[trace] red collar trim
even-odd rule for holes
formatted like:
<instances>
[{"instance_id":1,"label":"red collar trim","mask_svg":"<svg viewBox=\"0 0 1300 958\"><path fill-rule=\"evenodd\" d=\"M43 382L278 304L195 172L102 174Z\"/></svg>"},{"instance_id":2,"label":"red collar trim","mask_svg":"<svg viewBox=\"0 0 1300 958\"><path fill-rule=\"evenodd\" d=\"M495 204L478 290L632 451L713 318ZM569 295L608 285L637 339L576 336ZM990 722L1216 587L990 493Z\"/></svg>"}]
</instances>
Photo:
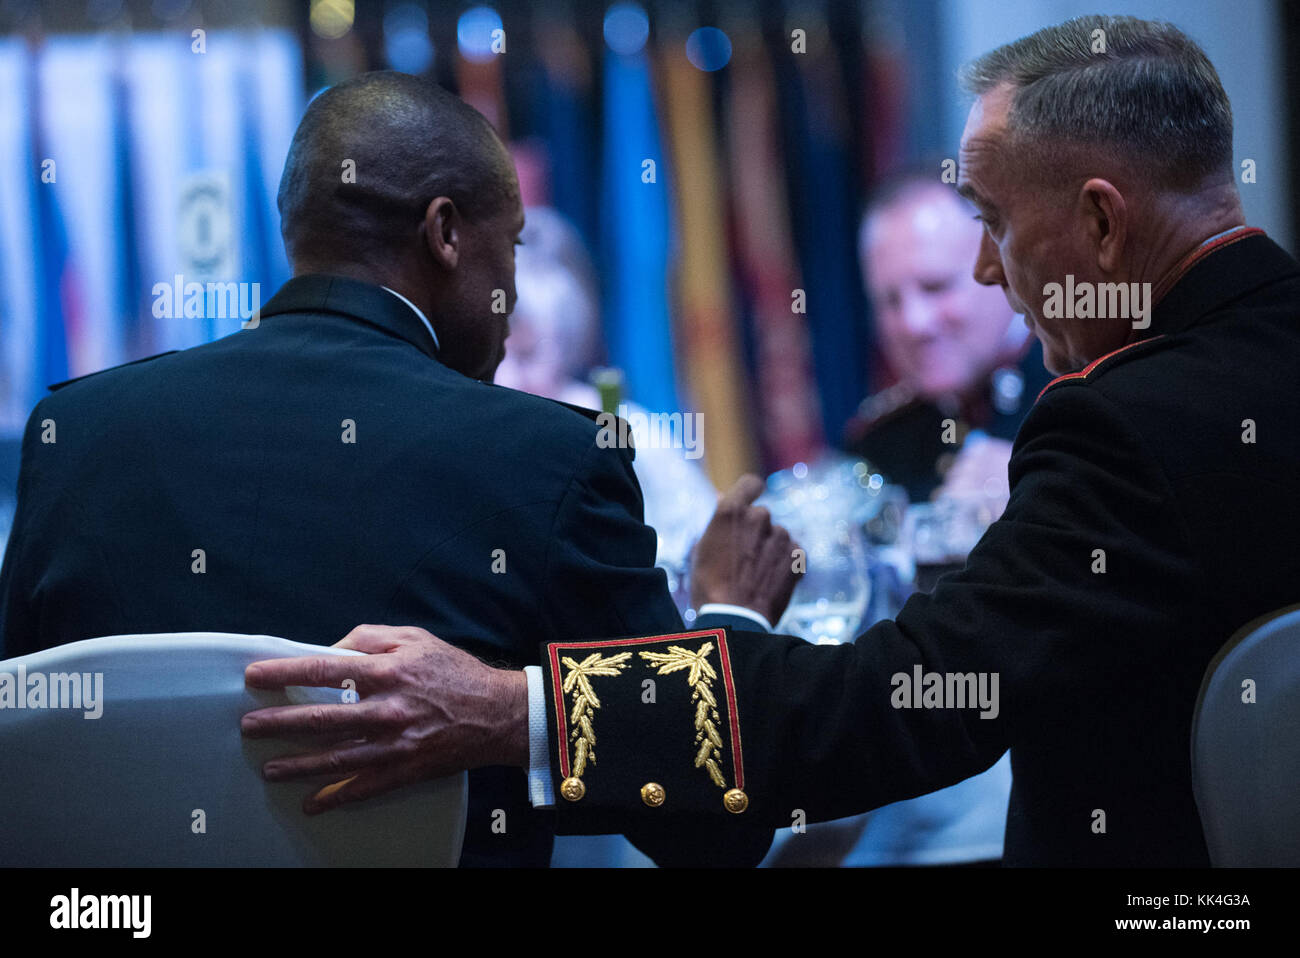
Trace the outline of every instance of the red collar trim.
<instances>
[{"instance_id":1,"label":"red collar trim","mask_svg":"<svg viewBox=\"0 0 1300 958\"><path fill-rule=\"evenodd\" d=\"M1154 289L1152 296L1152 306L1159 302L1178 281L1198 262L1212 252L1252 235L1264 235L1264 230L1253 227L1239 226L1223 233L1216 238L1202 244L1190 252L1163 277Z\"/></svg>"},{"instance_id":2,"label":"red collar trim","mask_svg":"<svg viewBox=\"0 0 1300 958\"><path fill-rule=\"evenodd\" d=\"M1162 338L1161 334L1150 338L1127 344L1092 361L1081 370L1059 376L1047 383L1037 396L1035 403L1055 384L1068 380L1085 378L1101 363L1133 347Z\"/></svg>"},{"instance_id":3,"label":"red collar trim","mask_svg":"<svg viewBox=\"0 0 1300 958\"><path fill-rule=\"evenodd\" d=\"M1189 253L1167 273L1157 285L1152 296L1152 307L1161 300L1176 283L1183 278L1192 267L1211 253L1253 235L1263 235L1265 231L1259 228L1243 226L1229 229L1220 235L1203 243ZM1062 375L1050 381L1039 393L1036 401L1054 385L1065 380L1085 378L1102 362L1134 346L1162 338L1158 335L1127 344L1096 359L1079 371Z\"/></svg>"}]
</instances>

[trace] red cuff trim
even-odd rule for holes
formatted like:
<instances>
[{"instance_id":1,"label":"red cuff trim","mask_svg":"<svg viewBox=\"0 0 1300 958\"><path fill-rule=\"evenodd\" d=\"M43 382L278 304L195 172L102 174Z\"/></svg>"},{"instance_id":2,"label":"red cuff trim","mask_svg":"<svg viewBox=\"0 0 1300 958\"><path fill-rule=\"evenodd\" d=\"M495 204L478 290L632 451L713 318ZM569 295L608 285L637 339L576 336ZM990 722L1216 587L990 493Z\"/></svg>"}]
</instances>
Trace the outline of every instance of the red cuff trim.
<instances>
[{"instance_id":1,"label":"red cuff trim","mask_svg":"<svg viewBox=\"0 0 1300 958\"><path fill-rule=\"evenodd\" d=\"M550 665L561 777L568 778L570 774L570 759L568 745L567 712L564 703L560 665L560 652L571 650L590 650L641 645L660 644L666 641L713 637L718 646L728 706L728 717L733 747L732 751L736 782L736 787L743 790L744 780L737 702L725 630L715 629L637 638L618 639L590 642L555 643L548 646L547 653Z\"/></svg>"}]
</instances>

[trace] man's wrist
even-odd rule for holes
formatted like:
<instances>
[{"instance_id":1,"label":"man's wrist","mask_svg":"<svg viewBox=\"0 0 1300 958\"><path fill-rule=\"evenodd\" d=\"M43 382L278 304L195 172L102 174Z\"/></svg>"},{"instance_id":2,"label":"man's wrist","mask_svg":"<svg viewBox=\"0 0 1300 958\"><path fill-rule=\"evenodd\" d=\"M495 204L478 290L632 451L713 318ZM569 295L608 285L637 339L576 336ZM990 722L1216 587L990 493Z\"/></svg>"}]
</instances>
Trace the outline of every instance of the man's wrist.
<instances>
[{"instance_id":1,"label":"man's wrist","mask_svg":"<svg viewBox=\"0 0 1300 958\"><path fill-rule=\"evenodd\" d=\"M494 684L494 698L501 704L495 725L496 747L491 751L500 757L496 764L525 768L529 767L528 708L528 687L524 672L517 670L498 670Z\"/></svg>"}]
</instances>

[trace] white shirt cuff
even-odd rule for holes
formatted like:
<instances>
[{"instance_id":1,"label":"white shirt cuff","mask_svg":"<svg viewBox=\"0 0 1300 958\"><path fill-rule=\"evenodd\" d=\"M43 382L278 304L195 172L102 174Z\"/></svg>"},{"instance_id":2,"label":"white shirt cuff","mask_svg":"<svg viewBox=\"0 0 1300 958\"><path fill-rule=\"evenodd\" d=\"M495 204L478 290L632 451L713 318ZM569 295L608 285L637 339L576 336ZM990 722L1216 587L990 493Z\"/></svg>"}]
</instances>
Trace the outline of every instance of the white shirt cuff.
<instances>
[{"instance_id":1,"label":"white shirt cuff","mask_svg":"<svg viewBox=\"0 0 1300 958\"><path fill-rule=\"evenodd\" d=\"M747 618L762 626L764 632L773 632L772 626L765 616L751 609L740 606L722 603L706 603L697 611L700 616L711 613L726 614Z\"/></svg>"},{"instance_id":2,"label":"white shirt cuff","mask_svg":"<svg viewBox=\"0 0 1300 958\"><path fill-rule=\"evenodd\" d=\"M528 790L531 803L534 808L545 808L554 806L554 795L549 762L546 717L546 700L541 666L528 666L523 669L527 682L528 706L529 747Z\"/></svg>"}]
</instances>

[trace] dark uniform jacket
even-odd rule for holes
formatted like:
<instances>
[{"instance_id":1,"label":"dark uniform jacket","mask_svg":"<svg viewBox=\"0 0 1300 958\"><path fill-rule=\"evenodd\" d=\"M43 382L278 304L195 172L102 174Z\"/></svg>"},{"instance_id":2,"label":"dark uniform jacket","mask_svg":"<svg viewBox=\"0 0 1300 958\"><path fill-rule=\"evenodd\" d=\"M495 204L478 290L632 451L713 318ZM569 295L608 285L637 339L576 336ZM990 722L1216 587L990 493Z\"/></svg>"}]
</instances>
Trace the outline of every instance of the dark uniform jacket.
<instances>
[{"instance_id":1,"label":"dark uniform jacket","mask_svg":"<svg viewBox=\"0 0 1300 958\"><path fill-rule=\"evenodd\" d=\"M593 419L552 401L469 379L438 363L433 340L412 309L378 286L318 274L291 280L262 310L259 325L206 345L95 374L59 388L36 407L24 436L18 507L0 581L3 658L89 637L192 630L268 634L308 643L333 644L360 623L417 625L496 664L537 664L537 641L680 629L681 622L661 571L654 569L656 534L645 524L630 449L601 448ZM471 773L471 803L462 863L547 865L554 831L553 814L531 810L521 769L485 769ZM506 833L491 832L495 808L506 810Z\"/></svg>"},{"instance_id":2,"label":"dark uniform jacket","mask_svg":"<svg viewBox=\"0 0 1300 958\"><path fill-rule=\"evenodd\" d=\"M924 502L939 488L970 430L977 429L994 438L1012 441L1041 390L1052 378L1043 365L1042 346L1033 336L1018 361L996 367L983 385L980 396L963 407L950 409L918 396L906 383L898 383L866 398L846 427L844 447L851 454L864 458L891 482L904 488L912 502ZM957 443L945 442L946 422L951 418Z\"/></svg>"},{"instance_id":3,"label":"dark uniform jacket","mask_svg":"<svg viewBox=\"0 0 1300 958\"><path fill-rule=\"evenodd\" d=\"M1300 599L1300 266L1260 231L1237 229L1190 255L1138 341L1048 386L1023 424L1010 462L1011 502L970 555L967 565L846 646L829 647L728 628L632 640L547 646L544 654L560 832L612 826L650 828L693 814L713 820L709 862L750 861L763 852L762 829L843 817L949 785L985 769L1010 747L1014 778L1005 839L1005 862L1014 865L1206 866L1208 860L1190 780L1190 725L1199 686L1211 657L1243 624ZM971 687L947 678L965 674L997 683L996 710L957 698ZM599 737L599 765L579 763L579 745L590 733ZM654 705L644 702L645 679L656 682Z\"/></svg>"}]
</instances>

